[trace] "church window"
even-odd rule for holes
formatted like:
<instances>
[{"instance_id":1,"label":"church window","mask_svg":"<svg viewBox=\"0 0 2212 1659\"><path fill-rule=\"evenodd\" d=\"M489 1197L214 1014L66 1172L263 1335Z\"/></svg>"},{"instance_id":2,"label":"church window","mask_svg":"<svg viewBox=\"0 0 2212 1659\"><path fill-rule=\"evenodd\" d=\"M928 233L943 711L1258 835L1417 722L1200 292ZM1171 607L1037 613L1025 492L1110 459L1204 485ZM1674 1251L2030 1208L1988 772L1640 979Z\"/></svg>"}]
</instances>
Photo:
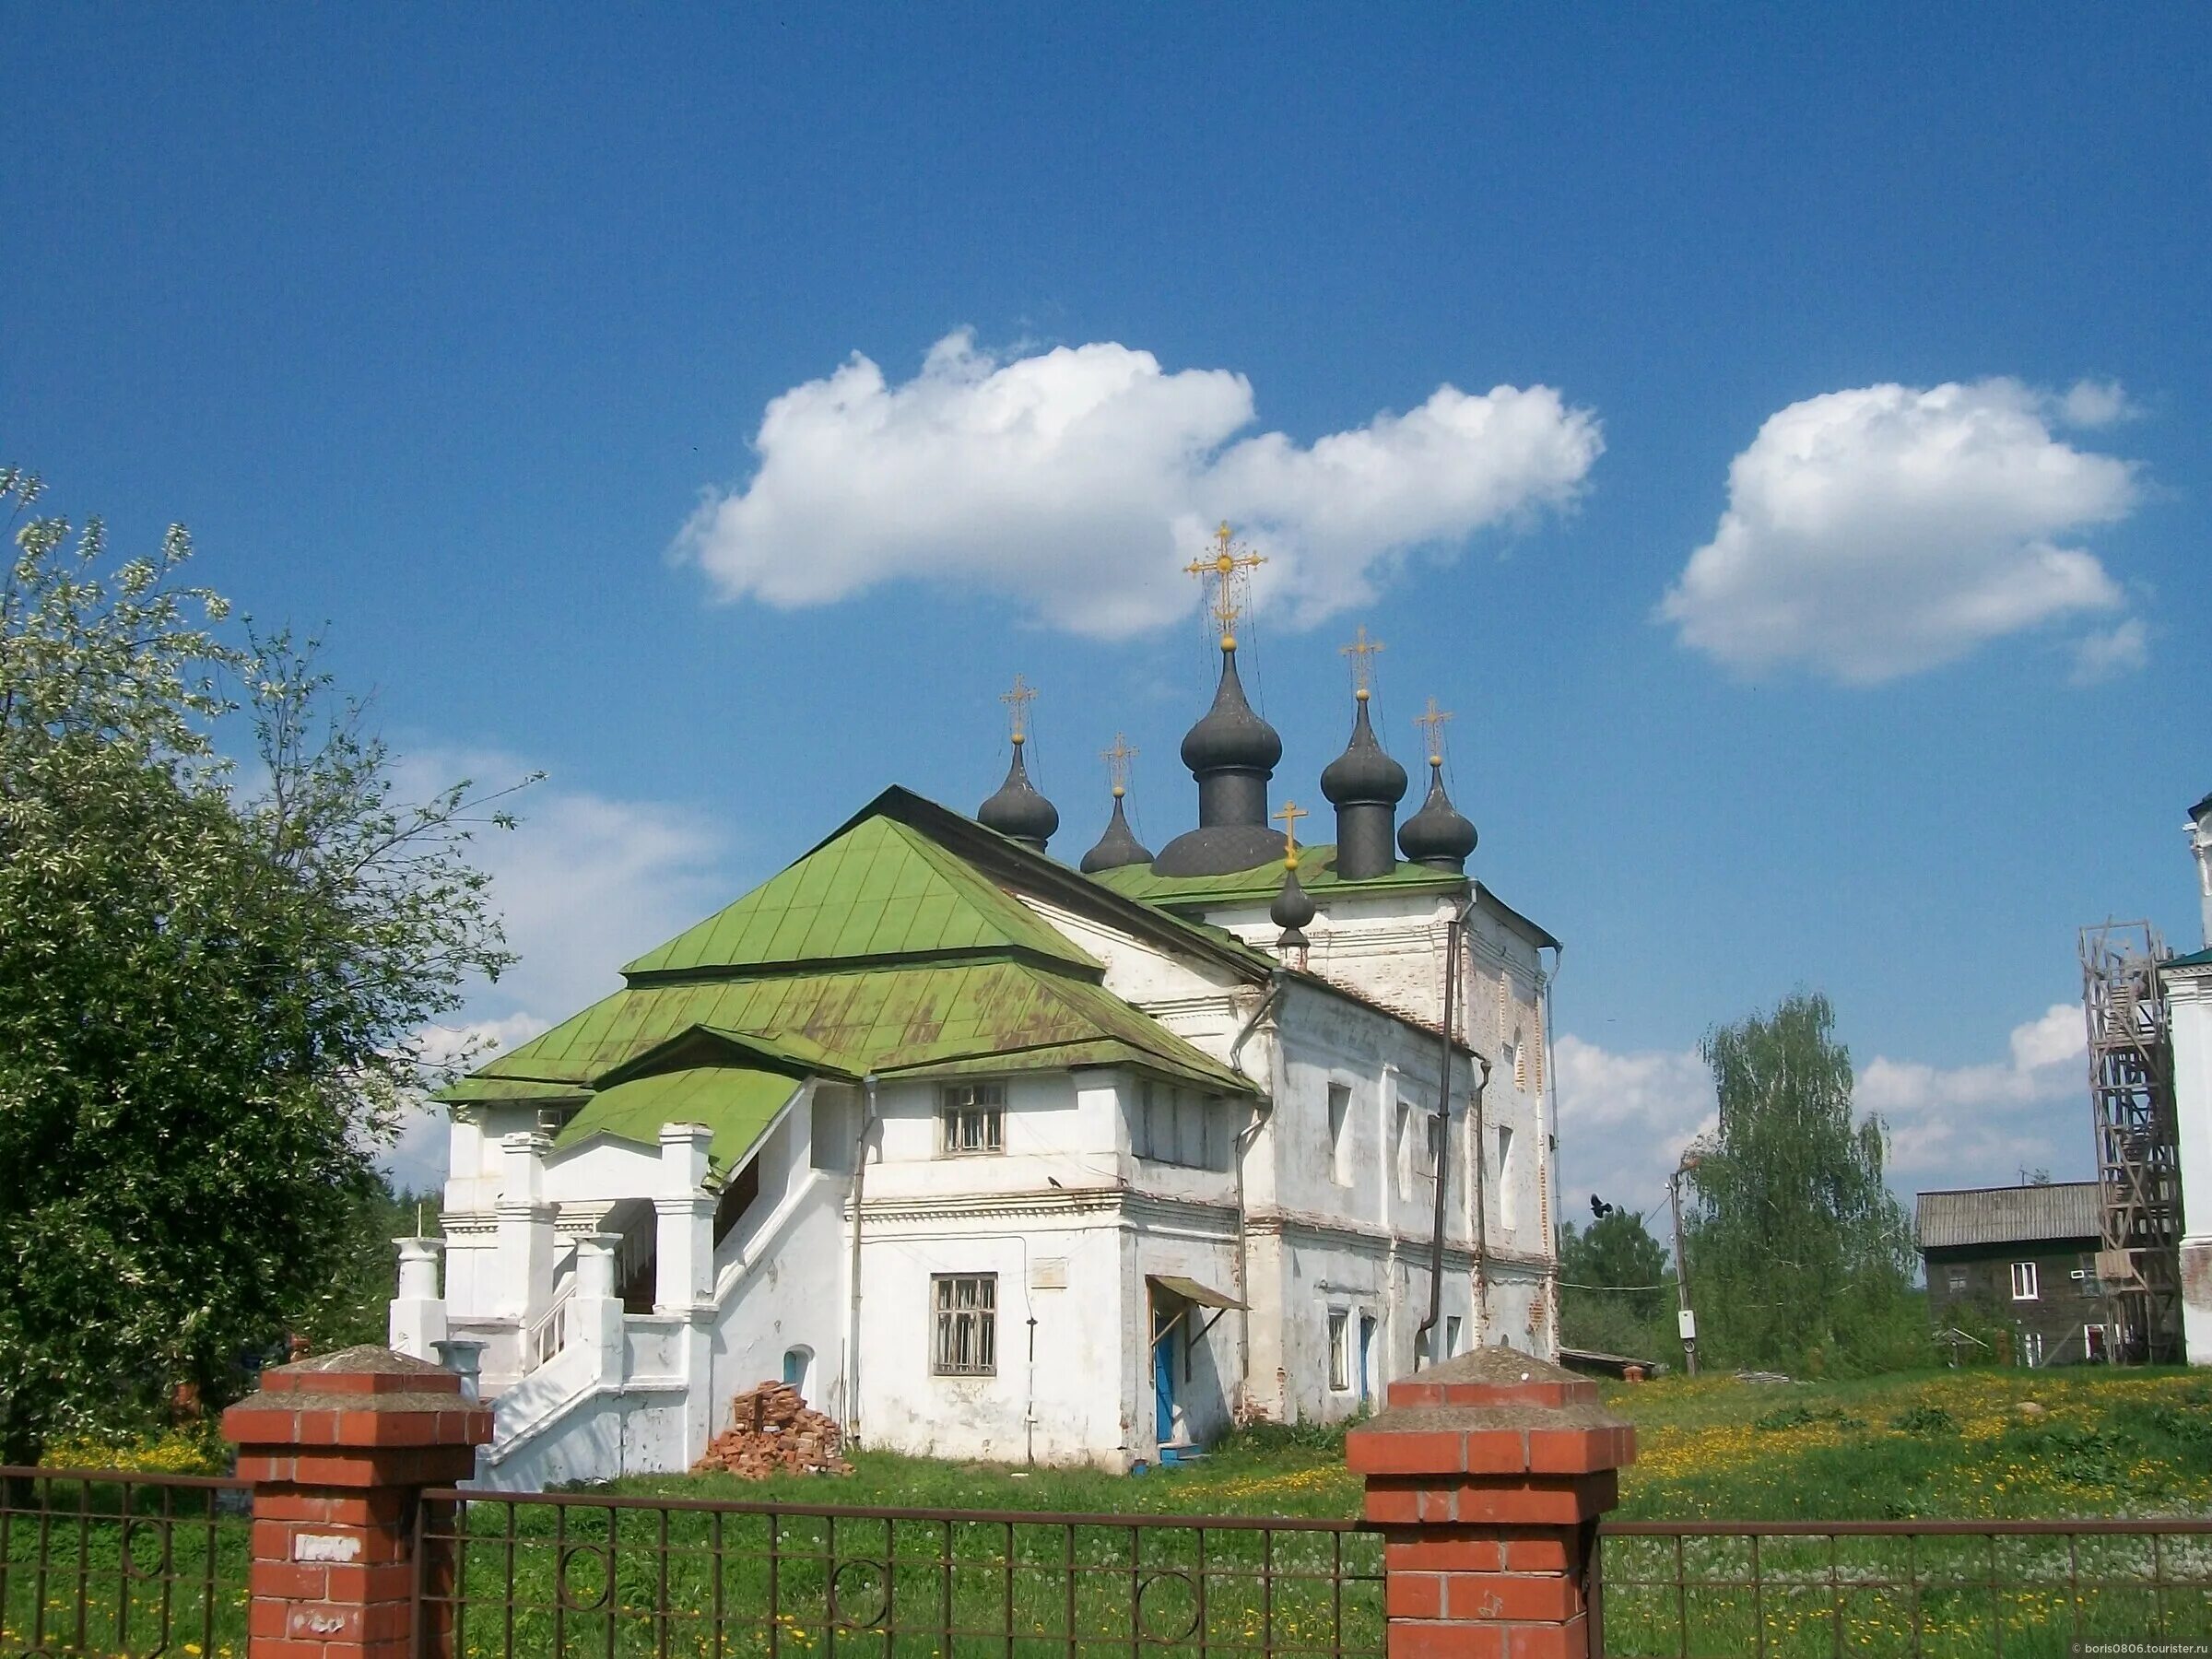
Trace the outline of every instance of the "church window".
<instances>
[{"instance_id":1,"label":"church window","mask_svg":"<svg viewBox=\"0 0 2212 1659\"><path fill-rule=\"evenodd\" d=\"M997 1153L1004 1149L1005 1095L1000 1084L948 1085L941 1092L939 1112L942 1151L947 1154Z\"/></svg>"},{"instance_id":2,"label":"church window","mask_svg":"<svg viewBox=\"0 0 2212 1659\"><path fill-rule=\"evenodd\" d=\"M1463 1319L1455 1315L1447 1317L1445 1323L1445 1350L1447 1357L1455 1356L1460 1350L1460 1335Z\"/></svg>"},{"instance_id":3,"label":"church window","mask_svg":"<svg viewBox=\"0 0 2212 1659\"><path fill-rule=\"evenodd\" d=\"M1331 1179L1336 1185L1351 1185L1351 1145L1350 1088L1347 1084L1332 1083L1328 1086L1327 1105L1331 1163Z\"/></svg>"},{"instance_id":4,"label":"church window","mask_svg":"<svg viewBox=\"0 0 2212 1659\"><path fill-rule=\"evenodd\" d=\"M1411 1198L1413 1185L1412 1111L1408 1103L1401 1099L1396 1107L1395 1128L1393 1146L1393 1155L1396 1169L1398 1193L1401 1198Z\"/></svg>"},{"instance_id":5,"label":"church window","mask_svg":"<svg viewBox=\"0 0 2212 1659\"><path fill-rule=\"evenodd\" d=\"M1326 1316L1329 1347L1329 1386L1333 1391L1349 1392L1351 1374L1348 1314L1345 1309L1331 1309Z\"/></svg>"},{"instance_id":6,"label":"church window","mask_svg":"<svg viewBox=\"0 0 2212 1659\"><path fill-rule=\"evenodd\" d=\"M1512 1179L1512 1159L1514 1134L1511 1125L1496 1125L1496 1177L1498 1192L1498 1212L1500 1226L1510 1230L1517 1226L1516 1187Z\"/></svg>"},{"instance_id":7,"label":"church window","mask_svg":"<svg viewBox=\"0 0 2212 1659\"><path fill-rule=\"evenodd\" d=\"M935 1317L933 1371L939 1375L995 1375L995 1274L975 1275L934 1275L932 1280Z\"/></svg>"}]
</instances>

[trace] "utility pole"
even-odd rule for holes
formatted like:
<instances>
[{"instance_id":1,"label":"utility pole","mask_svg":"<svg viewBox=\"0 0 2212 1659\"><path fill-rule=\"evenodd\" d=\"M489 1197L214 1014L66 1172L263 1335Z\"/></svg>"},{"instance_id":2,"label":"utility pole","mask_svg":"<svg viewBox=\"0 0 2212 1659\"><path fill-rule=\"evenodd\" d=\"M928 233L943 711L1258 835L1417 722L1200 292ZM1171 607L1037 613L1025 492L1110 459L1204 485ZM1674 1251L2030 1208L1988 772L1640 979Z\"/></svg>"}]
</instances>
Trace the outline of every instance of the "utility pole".
<instances>
[{"instance_id":1,"label":"utility pole","mask_svg":"<svg viewBox=\"0 0 2212 1659\"><path fill-rule=\"evenodd\" d=\"M1693 1378L1698 1374L1696 1317L1692 1304L1683 1237L1679 1187L1681 1176L1696 1166L1695 1156L1686 1155L1680 1164L1668 1177L1678 1296L1678 1328L1684 1349L1686 1373Z\"/></svg>"}]
</instances>

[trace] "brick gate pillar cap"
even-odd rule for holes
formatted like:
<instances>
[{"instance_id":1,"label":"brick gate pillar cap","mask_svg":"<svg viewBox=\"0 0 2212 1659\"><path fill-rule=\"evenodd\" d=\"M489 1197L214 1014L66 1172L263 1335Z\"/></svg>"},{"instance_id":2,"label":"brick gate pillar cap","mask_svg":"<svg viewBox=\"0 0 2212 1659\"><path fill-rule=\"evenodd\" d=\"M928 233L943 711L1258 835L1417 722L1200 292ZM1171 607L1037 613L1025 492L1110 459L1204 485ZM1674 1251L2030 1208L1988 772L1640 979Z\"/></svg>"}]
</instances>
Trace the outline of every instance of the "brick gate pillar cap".
<instances>
[{"instance_id":1,"label":"brick gate pillar cap","mask_svg":"<svg viewBox=\"0 0 2212 1659\"><path fill-rule=\"evenodd\" d=\"M259 1390L225 1411L222 1430L240 1449L240 1476L250 1480L337 1486L429 1484L464 1478L474 1472L475 1448L492 1441L492 1409L464 1398L457 1373L386 1348L364 1346L265 1370Z\"/></svg>"},{"instance_id":2,"label":"brick gate pillar cap","mask_svg":"<svg viewBox=\"0 0 2212 1659\"><path fill-rule=\"evenodd\" d=\"M1406 1505L1404 1500L1412 1488L1483 1488L1490 1494L1481 1502L1454 1500L1453 1519L1520 1519L1537 1524L1576 1519L1610 1508L1615 1488L1612 1472L1635 1459L1635 1430L1602 1407L1594 1382L1545 1361L1503 1347L1473 1352L1389 1385L1387 1408L1347 1436L1347 1464L1368 1478L1370 1520L1431 1519L1434 1504Z\"/></svg>"}]
</instances>

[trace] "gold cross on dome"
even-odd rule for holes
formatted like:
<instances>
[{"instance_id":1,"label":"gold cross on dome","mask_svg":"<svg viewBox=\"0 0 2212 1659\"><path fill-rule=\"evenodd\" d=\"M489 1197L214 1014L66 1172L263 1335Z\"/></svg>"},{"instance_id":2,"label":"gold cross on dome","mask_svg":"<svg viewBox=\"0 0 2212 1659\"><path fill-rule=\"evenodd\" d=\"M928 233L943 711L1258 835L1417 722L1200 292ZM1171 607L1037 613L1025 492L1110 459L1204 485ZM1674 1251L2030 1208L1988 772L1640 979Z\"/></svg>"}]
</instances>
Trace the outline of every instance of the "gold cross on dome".
<instances>
[{"instance_id":1,"label":"gold cross on dome","mask_svg":"<svg viewBox=\"0 0 2212 1659\"><path fill-rule=\"evenodd\" d=\"M1224 520L1215 535L1212 552L1184 567L1186 572L1197 577L1209 588L1209 608L1219 625L1221 648L1228 652L1236 649L1235 624L1247 606L1244 598L1251 571L1267 561L1265 557L1233 544L1231 526Z\"/></svg>"},{"instance_id":2,"label":"gold cross on dome","mask_svg":"<svg viewBox=\"0 0 2212 1659\"><path fill-rule=\"evenodd\" d=\"M1415 724L1423 728L1430 762L1432 766L1441 765L1442 758L1443 726L1454 716L1451 712L1441 710L1435 697L1428 698L1424 713L1415 717Z\"/></svg>"},{"instance_id":3,"label":"gold cross on dome","mask_svg":"<svg viewBox=\"0 0 2212 1659\"><path fill-rule=\"evenodd\" d=\"M1130 772L1129 762L1141 752L1127 744L1124 734L1117 732L1114 745L1100 754L1108 763L1112 794L1117 797L1124 795Z\"/></svg>"},{"instance_id":4,"label":"gold cross on dome","mask_svg":"<svg viewBox=\"0 0 2212 1659\"><path fill-rule=\"evenodd\" d=\"M1298 863L1298 845L1296 841L1295 825L1298 820L1310 815L1307 809L1297 806L1293 802L1286 801L1283 806L1273 812L1269 817L1283 822L1286 845L1286 865L1295 870Z\"/></svg>"},{"instance_id":5,"label":"gold cross on dome","mask_svg":"<svg viewBox=\"0 0 2212 1659\"><path fill-rule=\"evenodd\" d=\"M1010 690L1000 695L1000 700L1008 706L1011 741L1018 745L1026 740L1028 706L1038 696L1035 688L1027 685L1022 676L1018 672Z\"/></svg>"},{"instance_id":6,"label":"gold cross on dome","mask_svg":"<svg viewBox=\"0 0 2212 1659\"><path fill-rule=\"evenodd\" d=\"M1352 668L1356 695L1364 700L1371 690L1372 656L1387 648L1382 641L1370 640L1363 623L1357 629L1355 641L1340 649L1340 653L1352 659Z\"/></svg>"}]
</instances>

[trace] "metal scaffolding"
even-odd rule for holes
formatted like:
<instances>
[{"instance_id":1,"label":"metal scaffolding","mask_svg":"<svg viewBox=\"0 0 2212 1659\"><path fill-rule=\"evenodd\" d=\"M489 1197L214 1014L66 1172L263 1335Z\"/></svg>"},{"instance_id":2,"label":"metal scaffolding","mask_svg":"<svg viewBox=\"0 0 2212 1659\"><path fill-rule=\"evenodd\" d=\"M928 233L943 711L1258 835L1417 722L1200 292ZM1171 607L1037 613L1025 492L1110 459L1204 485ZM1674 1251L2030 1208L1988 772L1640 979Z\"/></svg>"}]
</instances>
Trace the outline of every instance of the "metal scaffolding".
<instances>
[{"instance_id":1,"label":"metal scaffolding","mask_svg":"<svg viewBox=\"0 0 2212 1659\"><path fill-rule=\"evenodd\" d=\"M2105 1295L2112 1356L2117 1360L2158 1363L2179 1361L2182 1347L2178 1248L2182 1229L2181 1191L2169 1013L2157 967L2168 954L2148 922L2110 923L2081 930L2079 944L2101 1205L2102 1241L2096 1267Z\"/></svg>"}]
</instances>

